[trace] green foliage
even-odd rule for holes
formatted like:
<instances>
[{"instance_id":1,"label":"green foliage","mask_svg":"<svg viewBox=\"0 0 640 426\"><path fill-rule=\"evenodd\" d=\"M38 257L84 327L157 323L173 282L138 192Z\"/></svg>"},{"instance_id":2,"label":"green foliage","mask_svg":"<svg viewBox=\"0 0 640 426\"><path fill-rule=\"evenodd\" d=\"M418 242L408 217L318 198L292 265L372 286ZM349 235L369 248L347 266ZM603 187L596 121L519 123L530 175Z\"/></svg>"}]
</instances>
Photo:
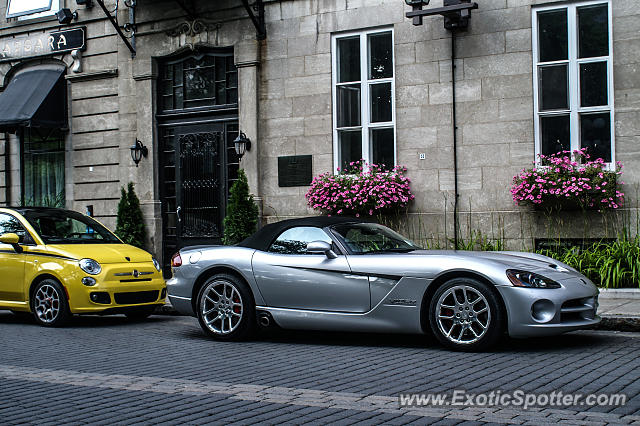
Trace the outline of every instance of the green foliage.
<instances>
[{"instance_id":1,"label":"green foliage","mask_svg":"<svg viewBox=\"0 0 640 426\"><path fill-rule=\"evenodd\" d=\"M482 231L470 230L469 240L463 237L459 237L457 250L475 251L500 251L504 250L504 240L500 238L493 240L483 235ZM455 241L450 238L450 244L455 245Z\"/></svg>"},{"instance_id":2,"label":"green foliage","mask_svg":"<svg viewBox=\"0 0 640 426\"><path fill-rule=\"evenodd\" d=\"M121 198L118 207L116 228L115 233L122 241L126 243L142 249L145 249L146 233L146 229L144 224L143 215L140 206L140 202L134 190L134 184L129 182L127 189L121 188Z\"/></svg>"},{"instance_id":3,"label":"green foliage","mask_svg":"<svg viewBox=\"0 0 640 426\"><path fill-rule=\"evenodd\" d=\"M626 233L622 233L616 241L610 242L598 242L581 249L577 247L564 248L560 247L538 251L538 253L554 258L576 269L586 276L599 286L606 288L617 288L624 287L629 288L640 287L640 236L636 235L632 240Z\"/></svg>"},{"instance_id":4,"label":"green foliage","mask_svg":"<svg viewBox=\"0 0 640 426\"><path fill-rule=\"evenodd\" d=\"M254 233L258 222L258 208L249 192L249 187L246 175L243 169L238 170L238 180L231 186L229 201L226 216L224 219L224 230L223 243L227 245L237 244Z\"/></svg>"}]
</instances>

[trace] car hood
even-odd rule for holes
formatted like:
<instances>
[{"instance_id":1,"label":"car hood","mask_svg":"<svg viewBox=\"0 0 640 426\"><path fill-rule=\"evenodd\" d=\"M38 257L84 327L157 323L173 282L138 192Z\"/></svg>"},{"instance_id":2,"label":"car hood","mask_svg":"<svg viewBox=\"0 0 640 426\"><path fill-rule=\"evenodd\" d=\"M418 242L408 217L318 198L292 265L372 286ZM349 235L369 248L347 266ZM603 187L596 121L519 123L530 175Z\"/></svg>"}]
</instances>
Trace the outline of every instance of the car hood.
<instances>
[{"instance_id":1,"label":"car hood","mask_svg":"<svg viewBox=\"0 0 640 426\"><path fill-rule=\"evenodd\" d=\"M552 280L585 279L581 274L568 266L548 257L533 253L517 252L485 252L442 250L418 250L408 253L381 253L366 255L357 255L349 256L349 264L354 273L371 275L388 276L422 277L432 279L448 271L465 270L481 274L498 284L505 285L511 285L505 273L506 269L518 269L540 274Z\"/></svg>"},{"instance_id":2,"label":"car hood","mask_svg":"<svg viewBox=\"0 0 640 426\"><path fill-rule=\"evenodd\" d=\"M477 251L434 250L418 250L406 254L410 256L445 256L459 259L462 261L486 261L495 265L499 264L509 269L519 269L542 274L551 279L561 279L570 276L583 276L569 266L549 257L534 253L510 251L497 251L493 252Z\"/></svg>"},{"instance_id":3,"label":"car hood","mask_svg":"<svg viewBox=\"0 0 640 426\"><path fill-rule=\"evenodd\" d=\"M127 244L62 244L58 245L47 245L47 252L61 256L76 259L88 258L93 259L102 264L123 263L127 262L136 263L151 262L152 258L151 254L143 250Z\"/></svg>"}]
</instances>

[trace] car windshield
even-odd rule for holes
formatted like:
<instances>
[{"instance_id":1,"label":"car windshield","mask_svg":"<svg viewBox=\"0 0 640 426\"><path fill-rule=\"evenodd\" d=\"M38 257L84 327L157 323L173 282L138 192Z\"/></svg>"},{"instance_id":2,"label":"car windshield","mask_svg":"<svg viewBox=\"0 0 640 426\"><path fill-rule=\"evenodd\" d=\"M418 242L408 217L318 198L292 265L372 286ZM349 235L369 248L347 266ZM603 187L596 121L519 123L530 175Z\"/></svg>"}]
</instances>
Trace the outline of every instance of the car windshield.
<instances>
[{"instance_id":1,"label":"car windshield","mask_svg":"<svg viewBox=\"0 0 640 426\"><path fill-rule=\"evenodd\" d=\"M352 224L346 224L334 225L331 229L336 232L351 251L356 254L386 253L391 252L397 252L404 253L421 249L421 247L394 231L382 225L370 223L356 223Z\"/></svg>"},{"instance_id":2,"label":"car windshield","mask_svg":"<svg viewBox=\"0 0 640 426\"><path fill-rule=\"evenodd\" d=\"M111 243L118 244L122 242L113 234L103 226L91 218L76 212L61 210L26 210L23 215L41 237L45 244L75 244L98 243Z\"/></svg>"}]
</instances>

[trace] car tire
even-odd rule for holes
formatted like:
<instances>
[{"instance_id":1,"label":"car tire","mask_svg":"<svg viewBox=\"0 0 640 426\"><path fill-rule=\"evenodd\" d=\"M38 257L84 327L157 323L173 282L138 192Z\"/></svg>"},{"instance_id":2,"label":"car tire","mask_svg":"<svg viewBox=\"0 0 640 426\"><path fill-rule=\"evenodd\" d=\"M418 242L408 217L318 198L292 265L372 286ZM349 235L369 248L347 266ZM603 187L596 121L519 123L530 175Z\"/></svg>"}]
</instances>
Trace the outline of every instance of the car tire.
<instances>
[{"instance_id":1,"label":"car tire","mask_svg":"<svg viewBox=\"0 0 640 426\"><path fill-rule=\"evenodd\" d=\"M31 300L31 309L36 322L40 325L48 327L59 327L68 323L73 316L70 310L65 290L59 282L53 279L45 279L36 284L33 290Z\"/></svg>"},{"instance_id":2,"label":"car tire","mask_svg":"<svg viewBox=\"0 0 640 426\"><path fill-rule=\"evenodd\" d=\"M150 307L146 307L134 308L126 312L125 311L125 316L131 321L142 321L146 319L156 311L156 306L152 306Z\"/></svg>"},{"instance_id":3,"label":"car tire","mask_svg":"<svg viewBox=\"0 0 640 426\"><path fill-rule=\"evenodd\" d=\"M198 294L196 309L198 320L205 333L217 340L228 341L244 340L252 334L256 327L255 306L252 294L247 284L237 277L229 274L217 274L207 279Z\"/></svg>"},{"instance_id":4,"label":"car tire","mask_svg":"<svg viewBox=\"0 0 640 426\"><path fill-rule=\"evenodd\" d=\"M503 334L506 321L506 316L498 294L485 283L472 278L455 278L448 281L438 288L430 301L429 310L429 321L432 332L441 343L449 348L462 351L479 351L484 350L496 344Z\"/></svg>"}]
</instances>

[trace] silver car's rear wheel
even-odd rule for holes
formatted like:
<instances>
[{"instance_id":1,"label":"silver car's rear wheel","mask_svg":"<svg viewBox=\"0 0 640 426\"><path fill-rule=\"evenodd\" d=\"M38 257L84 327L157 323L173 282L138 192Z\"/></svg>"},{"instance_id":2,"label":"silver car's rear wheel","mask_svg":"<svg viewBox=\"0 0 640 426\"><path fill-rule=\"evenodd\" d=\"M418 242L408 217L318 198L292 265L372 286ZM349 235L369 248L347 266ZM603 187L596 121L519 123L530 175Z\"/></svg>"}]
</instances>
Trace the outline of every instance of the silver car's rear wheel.
<instances>
[{"instance_id":1,"label":"silver car's rear wheel","mask_svg":"<svg viewBox=\"0 0 640 426\"><path fill-rule=\"evenodd\" d=\"M459 285L450 288L441 295L437 302L438 326L440 330L448 340L456 344L472 344L480 340L486 333L491 322L491 311L487 299L476 289L467 285Z\"/></svg>"},{"instance_id":2,"label":"silver car's rear wheel","mask_svg":"<svg viewBox=\"0 0 640 426\"><path fill-rule=\"evenodd\" d=\"M212 337L219 340L241 340L250 335L255 327L255 305L250 288L243 280L236 276L222 273L213 276L206 280L198 294L196 309L198 319L203 330Z\"/></svg>"},{"instance_id":3,"label":"silver car's rear wheel","mask_svg":"<svg viewBox=\"0 0 640 426\"><path fill-rule=\"evenodd\" d=\"M499 294L492 285L469 277L452 278L438 287L429 302L429 309L428 316L431 330L436 338L444 345L451 348L464 351L475 351L484 349L496 343L503 334L506 324L506 316L502 301Z\"/></svg>"},{"instance_id":4,"label":"silver car's rear wheel","mask_svg":"<svg viewBox=\"0 0 640 426\"><path fill-rule=\"evenodd\" d=\"M228 334L234 331L238 326L242 319L243 307L242 298L239 291L233 284L223 280L217 280L208 284L204 290L200 305L200 310L206 326L214 333L222 335Z\"/></svg>"}]
</instances>

